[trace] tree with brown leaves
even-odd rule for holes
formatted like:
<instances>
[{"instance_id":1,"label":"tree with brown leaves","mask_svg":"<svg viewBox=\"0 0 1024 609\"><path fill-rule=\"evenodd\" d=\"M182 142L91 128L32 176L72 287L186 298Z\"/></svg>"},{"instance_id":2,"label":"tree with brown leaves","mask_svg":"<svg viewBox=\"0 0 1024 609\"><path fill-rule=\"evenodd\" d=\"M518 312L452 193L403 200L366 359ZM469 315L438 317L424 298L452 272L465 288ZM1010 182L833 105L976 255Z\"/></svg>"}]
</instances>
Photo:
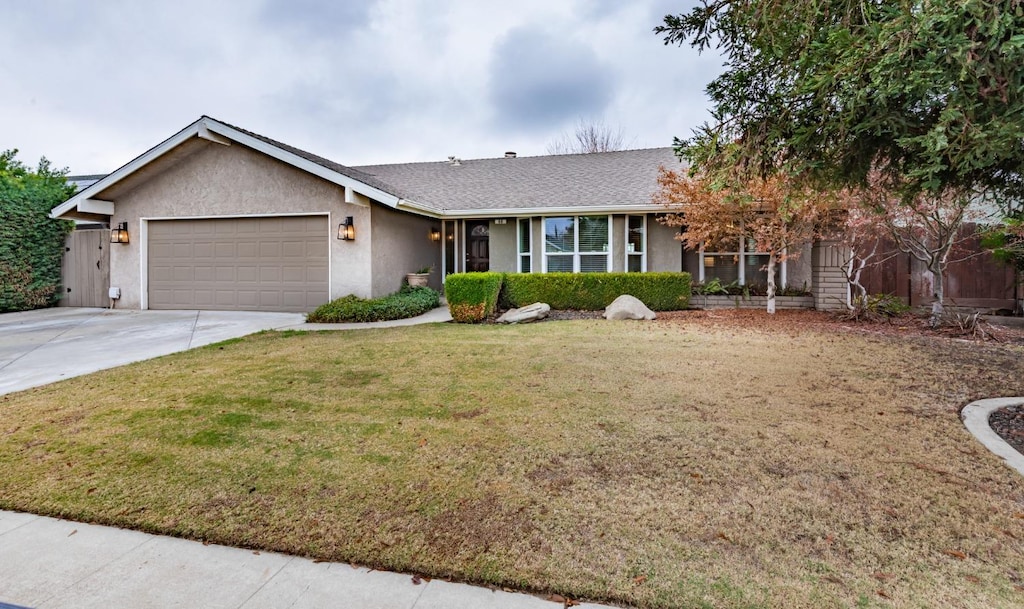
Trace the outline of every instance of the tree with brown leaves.
<instances>
[{"instance_id":1,"label":"tree with brown leaves","mask_svg":"<svg viewBox=\"0 0 1024 609\"><path fill-rule=\"evenodd\" d=\"M767 253L768 300L767 311L771 314L775 313L776 295L775 268L782 261L797 258L805 245L813 242L821 233L822 228L843 202L837 194L800 186L780 175L749 180L742 188L718 188L705 176L692 176L662 167L659 172L658 189L653 200L670 210L663 221L666 225L683 228L678 237L690 248L715 247L723 243L748 239L754 242L758 251Z\"/></svg>"}]
</instances>

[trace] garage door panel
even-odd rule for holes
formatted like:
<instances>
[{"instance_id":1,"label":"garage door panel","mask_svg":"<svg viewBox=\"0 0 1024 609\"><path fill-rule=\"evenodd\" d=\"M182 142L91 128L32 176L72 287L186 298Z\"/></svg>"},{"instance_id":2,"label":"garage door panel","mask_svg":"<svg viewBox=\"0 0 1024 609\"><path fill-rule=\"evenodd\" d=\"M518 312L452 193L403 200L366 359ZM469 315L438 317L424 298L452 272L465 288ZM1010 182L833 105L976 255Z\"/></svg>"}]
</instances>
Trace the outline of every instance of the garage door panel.
<instances>
[{"instance_id":1,"label":"garage door panel","mask_svg":"<svg viewBox=\"0 0 1024 609\"><path fill-rule=\"evenodd\" d=\"M328 300L328 275L329 235L327 218L323 216L296 217L150 221L149 228L149 306L155 309L180 309L185 308L235 310L309 311Z\"/></svg>"},{"instance_id":2,"label":"garage door panel","mask_svg":"<svg viewBox=\"0 0 1024 609\"><path fill-rule=\"evenodd\" d=\"M208 266L196 266L194 269L194 280L197 284L204 283L216 282L215 269Z\"/></svg>"},{"instance_id":3,"label":"garage door panel","mask_svg":"<svg viewBox=\"0 0 1024 609\"><path fill-rule=\"evenodd\" d=\"M306 277L306 282L310 284L321 284L326 285L329 277L328 267L326 266L310 266L305 269Z\"/></svg>"},{"instance_id":4,"label":"garage door panel","mask_svg":"<svg viewBox=\"0 0 1024 609\"><path fill-rule=\"evenodd\" d=\"M172 276L174 281L179 282L194 282L194 267L176 266L172 270Z\"/></svg>"},{"instance_id":5,"label":"garage door panel","mask_svg":"<svg viewBox=\"0 0 1024 609\"><path fill-rule=\"evenodd\" d=\"M261 241L259 245L259 253L261 258L280 258L282 250L281 243L278 241Z\"/></svg>"},{"instance_id":6,"label":"garage door panel","mask_svg":"<svg viewBox=\"0 0 1024 609\"><path fill-rule=\"evenodd\" d=\"M305 258L307 254L307 244L303 241L286 241L281 244L282 249L281 253L283 257L290 258Z\"/></svg>"}]
</instances>

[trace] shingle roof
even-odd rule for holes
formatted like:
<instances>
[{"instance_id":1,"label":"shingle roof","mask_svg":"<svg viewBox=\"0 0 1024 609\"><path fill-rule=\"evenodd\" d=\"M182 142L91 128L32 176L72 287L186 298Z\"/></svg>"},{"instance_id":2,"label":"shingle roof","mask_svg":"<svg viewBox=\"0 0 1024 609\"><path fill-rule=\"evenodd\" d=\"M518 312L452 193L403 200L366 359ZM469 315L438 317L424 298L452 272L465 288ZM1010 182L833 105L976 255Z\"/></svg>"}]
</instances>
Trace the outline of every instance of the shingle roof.
<instances>
[{"instance_id":1,"label":"shingle roof","mask_svg":"<svg viewBox=\"0 0 1024 609\"><path fill-rule=\"evenodd\" d=\"M394 186L380 181L375 178L354 168L340 164L325 158L267 137L225 122L218 119L212 119L247 135L321 166L336 172L400 198L410 198L398 191Z\"/></svg>"},{"instance_id":2,"label":"shingle roof","mask_svg":"<svg viewBox=\"0 0 1024 609\"><path fill-rule=\"evenodd\" d=\"M469 160L462 160L457 165L446 161L438 162L360 166L352 168L390 185L403 193L403 197L422 205L446 212L458 211L600 206L643 206L651 204L651 196L657 188L656 178L659 166L676 167L680 164L671 147L599 153Z\"/></svg>"},{"instance_id":3,"label":"shingle roof","mask_svg":"<svg viewBox=\"0 0 1024 609\"><path fill-rule=\"evenodd\" d=\"M671 148L657 148L599 153L462 160L455 164L448 161L359 166L345 166L320 156L204 115L200 120L208 119L269 145L405 201L412 207L445 214L471 213L485 210L489 211L600 207L605 208L651 206L659 166L678 167L679 163ZM80 191L92 183L82 181ZM98 178L103 176L79 176L79 178Z\"/></svg>"}]
</instances>

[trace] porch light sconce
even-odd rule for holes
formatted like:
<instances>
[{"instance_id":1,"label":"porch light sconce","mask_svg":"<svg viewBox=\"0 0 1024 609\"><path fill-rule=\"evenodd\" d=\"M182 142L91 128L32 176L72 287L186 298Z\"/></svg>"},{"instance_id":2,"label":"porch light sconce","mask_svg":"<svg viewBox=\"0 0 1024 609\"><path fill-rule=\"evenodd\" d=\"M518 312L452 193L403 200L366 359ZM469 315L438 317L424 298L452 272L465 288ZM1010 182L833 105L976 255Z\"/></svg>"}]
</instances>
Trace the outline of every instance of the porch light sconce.
<instances>
[{"instance_id":1,"label":"porch light sconce","mask_svg":"<svg viewBox=\"0 0 1024 609\"><path fill-rule=\"evenodd\" d=\"M429 233L429 237L432 242L439 242L441 239L441 230L434 228L432 228Z\"/></svg>"},{"instance_id":2,"label":"porch light sconce","mask_svg":"<svg viewBox=\"0 0 1024 609\"><path fill-rule=\"evenodd\" d=\"M347 241L354 240L355 236L355 230L352 216L348 216L338 227L338 239L340 240Z\"/></svg>"},{"instance_id":3,"label":"porch light sconce","mask_svg":"<svg viewBox=\"0 0 1024 609\"><path fill-rule=\"evenodd\" d=\"M127 222L122 222L118 224L116 228L111 229L110 243L129 244L129 235Z\"/></svg>"}]
</instances>

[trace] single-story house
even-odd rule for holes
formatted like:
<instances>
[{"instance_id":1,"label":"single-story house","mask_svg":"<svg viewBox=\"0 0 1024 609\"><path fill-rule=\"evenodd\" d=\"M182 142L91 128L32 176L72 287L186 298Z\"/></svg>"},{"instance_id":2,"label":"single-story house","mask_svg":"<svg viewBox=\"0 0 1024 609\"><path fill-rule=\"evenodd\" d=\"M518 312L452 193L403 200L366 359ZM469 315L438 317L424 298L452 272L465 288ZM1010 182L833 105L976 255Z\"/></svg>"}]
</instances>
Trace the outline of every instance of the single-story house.
<instances>
[{"instance_id":1,"label":"single-story house","mask_svg":"<svg viewBox=\"0 0 1024 609\"><path fill-rule=\"evenodd\" d=\"M724 282L764 283L763 255L746 251L742 242L727 252L686 251L672 229L656 221L665 209L651 202L659 167L679 165L670 148L530 157L509 152L498 158L349 167L209 117L204 116L119 169L87 185L52 212L53 217L107 223L121 239L109 247L109 289L119 308L305 311L348 293L371 298L398 290L406 274L432 266L431 285L440 289L446 274L468 271L531 272L690 271L697 282L719 276ZM779 283L807 287L838 302L845 291L833 272L816 272L828 266L829 252L817 249L780 266Z\"/></svg>"}]
</instances>

